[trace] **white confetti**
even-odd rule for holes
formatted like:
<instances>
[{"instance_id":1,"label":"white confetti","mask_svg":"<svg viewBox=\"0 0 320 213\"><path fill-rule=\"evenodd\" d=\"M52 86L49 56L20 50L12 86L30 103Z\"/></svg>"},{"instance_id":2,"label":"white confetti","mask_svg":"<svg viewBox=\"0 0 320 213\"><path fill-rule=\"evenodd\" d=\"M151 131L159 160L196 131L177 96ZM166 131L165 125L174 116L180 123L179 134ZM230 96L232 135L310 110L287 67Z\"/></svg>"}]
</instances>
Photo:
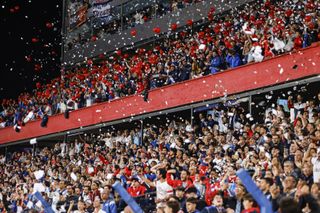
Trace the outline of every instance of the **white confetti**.
<instances>
[{"instance_id":1,"label":"white confetti","mask_svg":"<svg viewBox=\"0 0 320 213\"><path fill-rule=\"evenodd\" d=\"M282 75L284 71L284 69L282 67L280 70L280 74Z\"/></svg>"}]
</instances>

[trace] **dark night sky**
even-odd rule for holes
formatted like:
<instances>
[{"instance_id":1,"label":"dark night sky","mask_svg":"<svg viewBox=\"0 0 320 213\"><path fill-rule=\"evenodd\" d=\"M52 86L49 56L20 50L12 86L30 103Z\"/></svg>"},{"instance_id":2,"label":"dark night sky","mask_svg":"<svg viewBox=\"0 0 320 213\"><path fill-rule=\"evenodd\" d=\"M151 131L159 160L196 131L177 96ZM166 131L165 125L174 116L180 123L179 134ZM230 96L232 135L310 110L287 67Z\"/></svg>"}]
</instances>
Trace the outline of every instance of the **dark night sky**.
<instances>
[{"instance_id":1,"label":"dark night sky","mask_svg":"<svg viewBox=\"0 0 320 213\"><path fill-rule=\"evenodd\" d=\"M1 0L0 7L1 49L1 59L0 68L1 72L0 87L0 99L13 97L14 98L24 91L31 91L35 86L36 82L45 82L45 81L59 75L60 70L59 65L60 65L61 31L62 0L50 0L46 1L34 0ZM38 71L36 67L41 67ZM38 41L32 41L38 39Z\"/></svg>"}]
</instances>

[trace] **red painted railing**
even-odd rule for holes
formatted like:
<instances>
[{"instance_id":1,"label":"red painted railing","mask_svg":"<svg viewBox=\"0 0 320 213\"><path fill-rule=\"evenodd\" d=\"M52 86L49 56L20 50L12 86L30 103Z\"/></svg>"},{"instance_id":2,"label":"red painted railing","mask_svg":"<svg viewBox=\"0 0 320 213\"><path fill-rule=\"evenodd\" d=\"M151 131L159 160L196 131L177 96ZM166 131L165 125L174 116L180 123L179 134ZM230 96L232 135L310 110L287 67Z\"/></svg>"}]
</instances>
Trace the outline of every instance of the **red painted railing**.
<instances>
[{"instance_id":1,"label":"red painted railing","mask_svg":"<svg viewBox=\"0 0 320 213\"><path fill-rule=\"evenodd\" d=\"M306 77L320 74L320 45L315 43L312 47L292 53L264 61L260 63L251 64L229 70L213 75L207 76L152 90L149 94L149 102L145 102L141 96L131 96L96 105L78 110L71 113L69 119L65 119L62 114L49 117L47 128L40 127L40 121L34 121L26 124L19 133L15 132L12 127L0 129L0 144L2 144L46 135L92 125L102 122L106 122L151 112L179 106L210 99L221 97L226 93L229 95L285 82Z\"/></svg>"}]
</instances>

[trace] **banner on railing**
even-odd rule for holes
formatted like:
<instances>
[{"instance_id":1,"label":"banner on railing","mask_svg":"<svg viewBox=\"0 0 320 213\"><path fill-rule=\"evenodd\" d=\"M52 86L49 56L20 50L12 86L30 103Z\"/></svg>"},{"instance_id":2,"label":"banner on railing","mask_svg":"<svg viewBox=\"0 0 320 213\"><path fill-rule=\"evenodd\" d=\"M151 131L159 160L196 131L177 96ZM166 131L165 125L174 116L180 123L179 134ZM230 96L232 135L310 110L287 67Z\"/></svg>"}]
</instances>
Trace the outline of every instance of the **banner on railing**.
<instances>
[{"instance_id":1,"label":"banner on railing","mask_svg":"<svg viewBox=\"0 0 320 213\"><path fill-rule=\"evenodd\" d=\"M94 17L99 18L103 18L112 16L111 15L111 8L110 3L109 5L110 0L93 0L92 12Z\"/></svg>"},{"instance_id":2,"label":"banner on railing","mask_svg":"<svg viewBox=\"0 0 320 213\"><path fill-rule=\"evenodd\" d=\"M70 15L69 20L69 29L71 30L75 28L80 26L81 25L85 22L86 22L87 18L87 12L88 6L86 5L84 5L80 7L79 8L75 13Z\"/></svg>"},{"instance_id":3,"label":"banner on railing","mask_svg":"<svg viewBox=\"0 0 320 213\"><path fill-rule=\"evenodd\" d=\"M110 0L93 0L92 3L92 7L90 10L90 17L92 17L92 23L94 28L98 28L111 22L113 18L112 12L112 8L110 4Z\"/></svg>"}]
</instances>

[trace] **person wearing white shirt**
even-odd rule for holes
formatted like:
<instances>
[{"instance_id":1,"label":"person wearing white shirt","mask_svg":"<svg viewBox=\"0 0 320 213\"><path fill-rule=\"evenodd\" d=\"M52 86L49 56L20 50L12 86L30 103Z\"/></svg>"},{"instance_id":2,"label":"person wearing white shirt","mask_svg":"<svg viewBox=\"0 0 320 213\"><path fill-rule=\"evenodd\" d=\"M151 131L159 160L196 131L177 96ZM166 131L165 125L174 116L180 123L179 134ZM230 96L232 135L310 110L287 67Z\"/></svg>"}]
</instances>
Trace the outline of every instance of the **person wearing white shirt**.
<instances>
[{"instance_id":1,"label":"person wearing white shirt","mask_svg":"<svg viewBox=\"0 0 320 213\"><path fill-rule=\"evenodd\" d=\"M116 139L115 137L116 142L121 142L119 143L123 144L123 140L124 138L120 131L118 131L117 134Z\"/></svg>"},{"instance_id":2,"label":"person wearing white shirt","mask_svg":"<svg viewBox=\"0 0 320 213\"><path fill-rule=\"evenodd\" d=\"M302 109L303 111L306 106L306 104L302 102L303 100L302 96L300 95L298 95L297 98L297 102L294 103L295 119L299 114L300 116Z\"/></svg>"},{"instance_id":3,"label":"person wearing white shirt","mask_svg":"<svg viewBox=\"0 0 320 213\"><path fill-rule=\"evenodd\" d=\"M81 152L82 144L78 142L78 139L75 139L75 152L78 154Z\"/></svg>"},{"instance_id":4,"label":"person wearing white shirt","mask_svg":"<svg viewBox=\"0 0 320 213\"><path fill-rule=\"evenodd\" d=\"M90 205L92 202L90 198L90 196L89 191L90 193L89 188L88 186L84 186L83 191L81 196L83 201L86 203L88 203Z\"/></svg>"},{"instance_id":5,"label":"person wearing white shirt","mask_svg":"<svg viewBox=\"0 0 320 213\"><path fill-rule=\"evenodd\" d=\"M313 165L313 173L314 183L319 183L320 181L320 149L318 149L317 152L317 156L313 157L311 160L311 161Z\"/></svg>"},{"instance_id":6,"label":"person wearing white shirt","mask_svg":"<svg viewBox=\"0 0 320 213\"><path fill-rule=\"evenodd\" d=\"M34 112L32 109L28 114L23 121L25 123L29 122L29 121L34 119Z\"/></svg>"},{"instance_id":7,"label":"person wearing white shirt","mask_svg":"<svg viewBox=\"0 0 320 213\"><path fill-rule=\"evenodd\" d=\"M165 169L161 168L162 164L159 164L151 168L151 171L156 173L157 175L157 179L154 183L143 176L140 176L141 179L148 185L156 188L156 198L157 208L160 208L165 206L165 202L168 197L173 194L173 189L167 182L166 177L166 173L167 173Z\"/></svg>"},{"instance_id":8,"label":"person wearing white shirt","mask_svg":"<svg viewBox=\"0 0 320 213\"><path fill-rule=\"evenodd\" d=\"M283 119L285 117L284 110L282 105L277 105L276 114L276 116L282 118Z\"/></svg>"},{"instance_id":9,"label":"person wearing white shirt","mask_svg":"<svg viewBox=\"0 0 320 213\"><path fill-rule=\"evenodd\" d=\"M60 144L61 152L61 156L65 156L65 155L67 151L67 146L65 142L63 142Z\"/></svg>"},{"instance_id":10,"label":"person wearing white shirt","mask_svg":"<svg viewBox=\"0 0 320 213\"><path fill-rule=\"evenodd\" d=\"M60 111L60 113L64 113L66 111L67 107L63 100L61 100L58 105L58 107Z\"/></svg>"},{"instance_id":11,"label":"person wearing white shirt","mask_svg":"<svg viewBox=\"0 0 320 213\"><path fill-rule=\"evenodd\" d=\"M126 129L123 135L123 143L124 143L128 146L131 142L131 136L127 130Z\"/></svg>"},{"instance_id":12,"label":"person wearing white shirt","mask_svg":"<svg viewBox=\"0 0 320 213\"><path fill-rule=\"evenodd\" d=\"M106 146L110 148L113 148L112 139L111 134L110 133L106 133L105 135L106 137L102 139L105 143Z\"/></svg>"},{"instance_id":13,"label":"person wearing white shirt","mask_svg":"<svg viewBox=\"0 0 320 213\"><path fill-rule=\"evenodd\" d=\"M144 22L143 15L142 14L137 12L134 16L135 22L137 24L143 24Z\"/></svg>"},{"instance_id":14,"label":"person wearing white shirt","mask_svg":"<svg viewBox=\"0 0 320 213\"><path fill-rule=\"evenodd\" d=\"M94 201L93 204L94 209L93 213L106 213L106 212L102 210L102 207L100 198L97 196L96 196Z\"/></svg>"}]
</instances>

